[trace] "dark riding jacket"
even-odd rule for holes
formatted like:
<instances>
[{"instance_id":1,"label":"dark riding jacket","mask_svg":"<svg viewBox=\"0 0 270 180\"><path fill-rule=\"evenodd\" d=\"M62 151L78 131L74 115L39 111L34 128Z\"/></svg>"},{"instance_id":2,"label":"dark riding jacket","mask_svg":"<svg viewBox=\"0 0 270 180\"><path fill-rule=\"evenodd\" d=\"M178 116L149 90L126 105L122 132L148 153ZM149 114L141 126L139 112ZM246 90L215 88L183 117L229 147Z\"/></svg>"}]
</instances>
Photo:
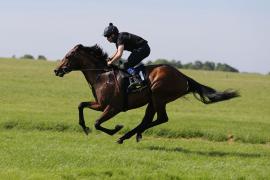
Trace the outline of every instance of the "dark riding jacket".
<instances>
[{"instance_id":1,"label":"dark riding jacket","mask_svg":"<svg viewBox=\"0 0 270 180\"><path fill-rule=\"evenodd\" d=\"M118 48L119 45L124 45L124 50L126 50L132 52L132 51L141 47L146 44L147 44L147 41L144 39L136 35L126 32L121 32L121 34L120 32L115 40L116 47Z\"/></svg>"}]
</instances>

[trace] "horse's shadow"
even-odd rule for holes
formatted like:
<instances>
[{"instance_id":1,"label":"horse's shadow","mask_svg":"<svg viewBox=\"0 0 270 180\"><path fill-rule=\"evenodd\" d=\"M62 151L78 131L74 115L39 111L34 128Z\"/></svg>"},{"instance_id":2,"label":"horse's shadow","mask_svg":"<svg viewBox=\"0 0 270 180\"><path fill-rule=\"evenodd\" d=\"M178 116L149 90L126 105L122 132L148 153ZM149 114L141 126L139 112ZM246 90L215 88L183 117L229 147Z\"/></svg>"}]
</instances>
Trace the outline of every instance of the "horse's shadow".
<instances>
[{"instance_id":1,"label":"horse's shadow","mask_svg":"<svg viewBox=\"0 0 270 180\"><path fill-rule=\"evenodd\" d=\"M194 151L186 149L180 147L170 148L158 146L148 146L143 148L152 151L158 151L175 152L187 154L191 154L204 156L213 157L234 157L251 158L259 158L266 155L262 154L256 153L249 153L235 152L231 152L213 151Z\"/></svg>"}]
</instances>

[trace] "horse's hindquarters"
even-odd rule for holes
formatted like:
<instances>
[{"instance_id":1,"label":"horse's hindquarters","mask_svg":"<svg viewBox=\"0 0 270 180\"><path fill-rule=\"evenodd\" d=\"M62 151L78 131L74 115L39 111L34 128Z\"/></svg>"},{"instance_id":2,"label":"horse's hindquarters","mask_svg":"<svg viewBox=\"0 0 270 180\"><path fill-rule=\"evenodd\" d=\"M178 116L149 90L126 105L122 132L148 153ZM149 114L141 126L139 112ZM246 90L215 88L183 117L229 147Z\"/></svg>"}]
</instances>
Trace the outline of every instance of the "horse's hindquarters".
<instances>
[{"instance_id":1,"label":"horse's hindquarters","mask_svg":"<svg viewBox=\"0 0 270 180\"><path fill-rule=\"evenodd\" d=\"M182 96L188 93L188 85L187 80L183 74L176 69L170 66L166 65L162 65L157 67L150 70L149 77L152 94L157 99L166 103L173 101Z\"/></svg>"}]
</instances>

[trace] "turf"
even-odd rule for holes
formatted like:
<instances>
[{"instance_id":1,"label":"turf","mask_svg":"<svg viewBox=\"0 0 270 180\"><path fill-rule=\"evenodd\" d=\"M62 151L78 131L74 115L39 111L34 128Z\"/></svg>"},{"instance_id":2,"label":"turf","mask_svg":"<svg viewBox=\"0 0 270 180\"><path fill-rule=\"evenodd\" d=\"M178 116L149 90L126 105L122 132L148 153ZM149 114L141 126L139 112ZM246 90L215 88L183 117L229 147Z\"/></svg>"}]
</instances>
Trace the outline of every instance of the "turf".
<instances>
[{"instance_id":1,"label":"turf","mask_svg":"<svg viewBox=\"0 0 270 180\"><path fill-rule=\"evenodd\" d=\"M269 146L270 138L270 98L268 94L270 90L270 76L257 74L180 70L195 80L219 90L233 88L240 91L241 97L228 101L209 105L205 105L198 101L191 95L179 99L167 105L169 123L150 129L144 133L142 143L135 143L134 137L120 145L114 143L119 136L137 125L141 120L144 113L145 107L119 114L103 126L114 127L116 123L125 125L119 135L111 137L97 131L93 127L94 121L101 113L85 109L85 120L92 130L88 137L84 135L78 124L78 113L77 106L82 101L93 100L90 89L80 72L73 72L62 78L55 77L53 73L56 63L45 61L5 59L1 58L0 64L0 179L124 179L266 179L270 177L270 150Z\"/></svg>"}]
</instances>

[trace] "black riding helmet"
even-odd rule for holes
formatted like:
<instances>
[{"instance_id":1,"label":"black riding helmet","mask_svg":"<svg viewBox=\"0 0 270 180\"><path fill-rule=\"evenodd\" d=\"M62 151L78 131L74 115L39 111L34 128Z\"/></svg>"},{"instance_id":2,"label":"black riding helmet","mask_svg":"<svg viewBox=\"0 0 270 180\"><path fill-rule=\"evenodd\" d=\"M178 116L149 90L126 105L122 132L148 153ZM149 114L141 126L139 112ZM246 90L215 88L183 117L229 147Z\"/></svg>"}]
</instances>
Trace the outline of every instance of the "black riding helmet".
<instances>
[{"instance_id":1,"label":"black riding helmet","mask_svg":"<svg viewBox=\"0 0 270 180\"><path fill-rule=\"evenodd\" d=\"M118 34L119 32L118 28L117 27L112 24L114 23L109 23L109 26L105 28L104 33L103 32L104 37L108 37L112 35L113 34Z\"/></svg>"}]
</instances>

